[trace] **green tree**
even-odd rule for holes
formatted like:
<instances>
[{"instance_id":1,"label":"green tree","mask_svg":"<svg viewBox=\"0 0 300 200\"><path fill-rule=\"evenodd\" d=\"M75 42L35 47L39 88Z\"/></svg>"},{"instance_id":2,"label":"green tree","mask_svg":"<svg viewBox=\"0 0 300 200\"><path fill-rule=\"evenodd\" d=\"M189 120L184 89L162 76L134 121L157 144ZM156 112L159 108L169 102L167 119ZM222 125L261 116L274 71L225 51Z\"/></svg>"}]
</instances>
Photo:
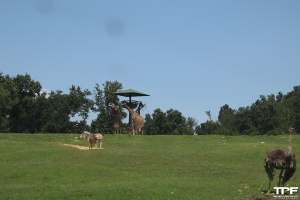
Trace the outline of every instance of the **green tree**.
<instances>
[{"instance_id":1,"label":"green tree","mask_svg":"<svg viewBox=\"0 0 300 200\"><path fill-rule=\"evenodd\" d=\"M146 114L145 117L144 130L144 134L149 135L154 135L156 134L156 130L155 126L154 121L152 118L150 114Z\"/></svg>"},{"instance_id":2,"label":"green tree","mask_svg":"<svg viewBox=\"0 0 300 200\"><path fill-rule=\"evenodd\" d=\"M180 135L185 134L186 127L185 129L186 123L186 119L182 114L182 113L177 110L169 109L168 111L167 109L166 116L167 120L168 134L176 135Z\"/></svg>"},{"instance_id":3,"label":"green tree","mask_svg":"<svg viewBox=\"0 0 300 200\"><path fill-rule=\"evenodd\" d=\"M224 106L220 108L218 119L218 120L223 128L228 129L232 131L236 130L235 124L236 116L235 117L236 111L232 109L227 105L229 104L225 104Z\"/></svg>"},{"instance_id":4,"label":"green tree","mask_svg":"<svg viewBox=\"0 0 300 200\"><path fill-rule=\"evenodd\" d=\"M13 86L10 85L13 85L12 79L7 75L8 76L2 76L2 74L4 73L0 72L0 132L5 133L10 132L9 123L9 119L10 113L12 109L13 102L10 95L9 88Z\"/></svg>"},{"instance_id":5,"label":"green tree","mask_svg":"<svg viewBox=\"0 0 300 200\"><path fill-rule=\"evenodd\" d=\"M281 126L283 118L282 117L281 113L279 112L280 104L279 102L275 100L275 95L271 94L266 97L264 95L260 95L260 98L259 103L254 104L253 103L251 107L252 117L252 121L254 125L257 129L260 135L261 134L277 134L281 132Z\"/></svg>"},{"instance_id":6,"label":"green tree","mask_svg":"<svg viewBox=\"0 0 300 200\"><path fill-rule=\"evenodd\" d=\"M36 99L40 94L42 87L38 81L31 80L30 75L26 74L25 76L21 75L17 75L16 77L12 78L13 86L10 90L11 98L13 103L9 118L10 118L10 131L15 133L30 132L32 133L36 131L36 118L34 114L38 108L35 106Z\"/></svg>"},{"instance_id":7,"label":"green tree","mask_svg":"<svg viewBox=\"0 0 300 200\"><path fill-rule=\"evenodd\" d=\"M221 127L219 122L214 122L211 114L210 109L209 111L205 111L205 112L208 116L209 120L208 119L205 123L201 123L200 126L196 126L195 131L198 135L202 135L215 134L220 132L217 132L220 127Z\"/></svg>"},{"instance_id":8,"label":"green tree","mask_svg":"<svg viewBox=\"0 0 300 200\"><path fill-rule=\"evenodd\" d=\"M252 121L252 119L251 114L252 116L251 110L249 106L245 107L241 107L237 110L236 114L236 118L235 122L237 129L240 134L249 135L257 134L257 129L254 125Z\"/></svg>"},{"instance_id":9,"label":"green tree","mask_svg":"<svg viewBox=\"0 0 300 200\"><path fill-rule=\"evenodd\" d=\"M70 89L70 93L69 95L70 101L71 114L73 118L77 113L79 117L82 117L82 120L80 122L76 121L75 123L72 123L76 125L72 129L72 130L76 130L76 132L82 132L83 130L87 130L89 129L86 123L87 123L87 119L89 115L90 110L92 109L94 105L94 101L87 97L93 94L87 89L86 89L82 91L80 87L78 85L77 89L76 87L72 85L72 87Z\"/></svg>"},{"instance_id":10,"label":"green tree","mask_svg":"<svg viewBox=\"0 0 300 200\"><path fill-rule=\"evenodd\" d=\"M155 131L153 132L157 135L160 135L167 134L166 131L166 115L165 113L161 111L162 110L158 108L156 109L155 109L152 115L153 120L155 129L154 129Z\"/></svg>"},{"instance_id":11,"label":"green tree","mask_svg":"<svg viewBox=\"0 0 300 200\"><path fill-rule=\"evenodd\" d=\"M72 126L70 120L70 116L71 118L74 114L70 108L69 99L70 101L69 96L68 94L63 94L62 90L57 90L56 92L52 91L47 99L47 108L48 108L43 120L45 123L43 126L41 131L45 133L49 132L50 133L68 133Z\"/></svg>"},{"instance_id":12,"label":"green tree","mask_svg":"<svg viewBox=\"0 0 300 200\"><path fill-rule=\"evenodd\" d=\"M123 89L123 88L122 84L117 81L112 82L108 81L105 82L107 83L103 84L102 83L103 89L100 88L99 84L96 84L94 90L95 106L92 108L93 112L98 113L97 119L92 121L92 131L94 132L98 132L106 134L109 134L114 132L114 121L115 119L110 106L109 105L110 103L114 103L115 105L119 105L120 101L117 95L113 94L113 93L118 91L119 90ZM123 116L126 117L126 113L123 113Z\"/></svg>"},{"instance_id":13,"label":"green tree","mask_svg":"<svg viewBox=\"0 0 300 200\"><path fill-rule=\"evenodd\" d=\"M285 129L286 129L290 126L294 127L297 133L298 132L300 131L300 86L294 86L293 90L285 95L283 99L283 104L287 109L285 113L287 117L288 122L286 124Z\"/></svg>"},{"instance_id":14,"label":"green tree","mask_svg":"<svg viewBox=\"0 0 300 200\"><path fill-rule=\"evenodd\" d=\"M40 98L40 103L48 109L43 113L41 113L43 124L41 132L58 133L68 133L72 132L77 133L83 130L87 129L86 119L88 118L88 111L92 108L93 104L92 100L88 99L88 97L92 93L86 89L82 91L80 87L76 87L72 85L70 89L70 94L63 94L63 92L59 90L55 92L51 91L48 98L44 99ZM84 120L73 122L69 120L77 115Z\"/></svg>"},{"instance_id":15,"label":"green tree","mask_svg":"<svg viewBox=\"0 0 300 200\"><path fill-rule=\"evenodd\" d=\"M145 118L145 122L144 129L146 134L153 135L180 135L187 134L191 135L194 134L194 129L197 125L197 123L196 119L189 117L188 116L188 121L182 114L182 113L177 110L170 109L166 112L165 113L159 108L158 108L153 111L152 117L150 114L146 114Z\"/></svg>"},{"instance_id":16,"label":"green tree","mask_svg":"<svg viewBox=\"0 0 300 200\"><path fill-rule=\"evenodd\" d=\"M198 123L196 119L191 117L188 117L186 123L187 127L186 125L186 129L185 134L189 135L193 135L195 133L195 129L197 125L197 123Z\"/></svg>"}]
</instances>

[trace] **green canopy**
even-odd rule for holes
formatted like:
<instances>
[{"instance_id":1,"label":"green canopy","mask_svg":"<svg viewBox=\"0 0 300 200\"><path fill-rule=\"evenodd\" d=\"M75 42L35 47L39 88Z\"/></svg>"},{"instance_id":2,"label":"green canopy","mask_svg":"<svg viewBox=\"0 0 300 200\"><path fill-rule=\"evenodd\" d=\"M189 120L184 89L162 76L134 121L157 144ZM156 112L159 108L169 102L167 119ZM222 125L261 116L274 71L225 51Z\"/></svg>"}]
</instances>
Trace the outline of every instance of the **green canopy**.
<instances>
[{"instance_id":1,"label":"green canopy","mask_svg":"<svg viewBox=\"0 0 300 200\"><path fill-rule=\"evenodd\" d=\"M129 107L131 107L131 97L138 96L151 96L147 94L146 94L130 89L126 90L125 90L113 93L114 94L126 97L129 97ZM130 123L130 119L131 117L129 112L129 120L128 125L129 123L129 127L131 130L130 126L131 128Z\"/></svg>"},{"instance_id":2,"label":"green canopy","mask_svg":"<svg viewBox=\"0 0 300 200\"><path fill-rule=\"evenodd\" d=\"M127 97L140 96L151 96L147 94L146 94L130 89L126 90L125 90L113 93L114 94Z\"/></svg>"}]
</instances>

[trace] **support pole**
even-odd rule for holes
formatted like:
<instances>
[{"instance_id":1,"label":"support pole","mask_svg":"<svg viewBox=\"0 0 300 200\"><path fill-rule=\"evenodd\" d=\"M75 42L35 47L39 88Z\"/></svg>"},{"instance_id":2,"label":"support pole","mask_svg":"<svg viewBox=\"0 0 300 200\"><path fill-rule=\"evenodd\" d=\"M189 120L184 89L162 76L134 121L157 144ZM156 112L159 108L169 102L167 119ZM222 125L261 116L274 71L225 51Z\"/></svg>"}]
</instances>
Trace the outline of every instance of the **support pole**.
<instances>
[{"instance_id":1,"label":"support pole","mask_svg":"<svg viewBox=\"0 0 300 200\"><path fill-rule=\"evenodd\" d=\"M129 111L129 124L128 122L129 126L129 132L131 136L131 115ZM131 94L129 94L129 106L130 104L129 108L131 105Z\"/></svg>"}]
</instances>

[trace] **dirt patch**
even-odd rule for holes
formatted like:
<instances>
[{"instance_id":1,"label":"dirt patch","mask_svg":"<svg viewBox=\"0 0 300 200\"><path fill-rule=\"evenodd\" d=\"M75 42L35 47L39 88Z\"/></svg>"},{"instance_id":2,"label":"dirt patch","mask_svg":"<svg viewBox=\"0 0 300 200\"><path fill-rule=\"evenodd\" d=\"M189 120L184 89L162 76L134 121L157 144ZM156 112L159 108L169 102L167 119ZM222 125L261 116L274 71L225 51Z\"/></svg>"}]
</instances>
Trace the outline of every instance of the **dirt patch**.
<instances>
[{"instance_id":1,"label":"dirt patch","mask_svg":"<svg viewBox=\"0 0 300 200\"><path fill-rule=\"evenodd\" d=\"M89 150L89 147L82 146L78 145L73 145L71 144L59 143L64 146L69 146L80 149L81 150ZM96 148L99 149L104 149L102 148ZM94 147L93 149L95 149Z\"/></svg>"}]
</instances>

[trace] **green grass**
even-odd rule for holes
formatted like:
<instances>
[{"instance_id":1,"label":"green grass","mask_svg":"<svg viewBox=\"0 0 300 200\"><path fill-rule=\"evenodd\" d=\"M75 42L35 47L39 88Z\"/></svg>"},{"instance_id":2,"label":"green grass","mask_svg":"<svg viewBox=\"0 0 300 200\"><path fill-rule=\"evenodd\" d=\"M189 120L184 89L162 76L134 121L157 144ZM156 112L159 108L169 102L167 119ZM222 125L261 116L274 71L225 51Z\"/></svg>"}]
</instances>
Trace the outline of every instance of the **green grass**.
<instances>
[{"instance_id":1,"label":"green grass","mask_svg":"<svg viewBox=\"0 0 300 200\"><path fill-rule=\"evenodd\" d=\"M105 135L103 141L103 149L91 150L81 150L72 147L64 146L60 143L81 145L88 147L87 140L78 141L74 139L80 134L0 134L0 199L146 199L229 199L253 195L261 195L261 192L267 192L268 179L263 166L263 160L267 149L274 146L288 147L288 136L233 136L228 139L224 139L220 136L151 136ZM300 136L295 135L292 142L293 152L300 156L300 149L298 145L300 141ZM300 179L298 170L287 185L296 187L300 185ZM278 180L278 171L272 186L275 186Z\"/></svg>"}]
</instances>

